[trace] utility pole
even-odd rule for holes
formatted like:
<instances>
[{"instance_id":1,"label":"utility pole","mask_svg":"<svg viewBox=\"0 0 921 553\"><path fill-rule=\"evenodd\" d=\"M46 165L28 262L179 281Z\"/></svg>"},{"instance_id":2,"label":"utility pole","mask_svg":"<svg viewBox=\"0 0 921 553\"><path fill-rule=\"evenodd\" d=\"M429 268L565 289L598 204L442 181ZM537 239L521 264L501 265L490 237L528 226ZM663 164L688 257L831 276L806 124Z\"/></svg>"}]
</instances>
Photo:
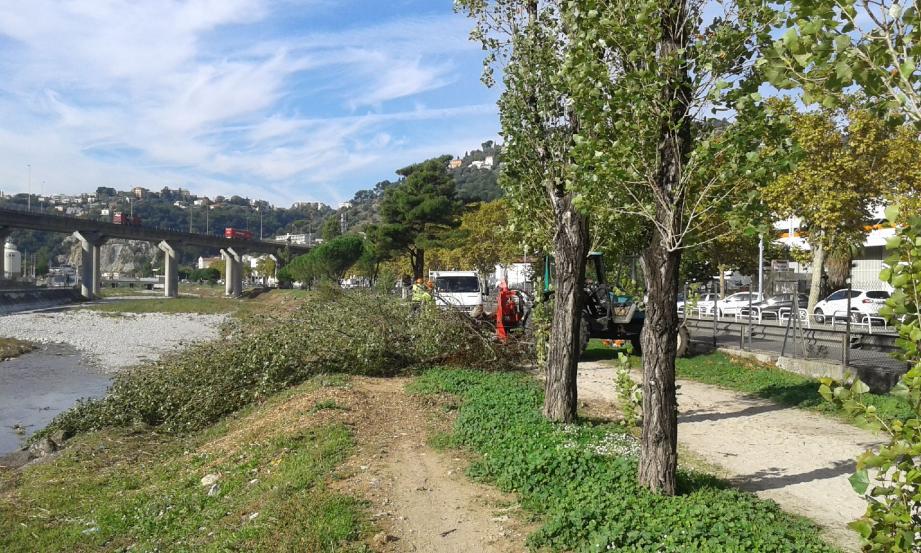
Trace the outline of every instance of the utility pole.
<instances>
[{"instance_id":1,"label":"utility pole","mask_svg":"<svg viewBox=\"0 0 921 553\"><path fill-rule=\"evenodd\" d=\"M763 274L764 252L764 245L763 234L759 234L759 244L758 287L758 291L761 296L761 301L764 301L765 298L763 286Z\"/></svg>"},{"instance_id":2,"label":"utility pole","mask_svg":"<svg viewBox=\"0 0 921 553\"><path fill-rule=\"evenodd\" d=\"M210 234L209 225L209 215L210 207L208 206L204 206L205 211L206 227L205 231L206 230L205 234Z\"/></svg>"},{"instance_id":3,"label":"utility pole","mask_svg":"<svg viewBox=\"0 0 921 553\"><path fill-rule=\"evenodd\" d=\"M264 239L263 238L263 213L260 207L258 209L260 216L260 240Z\"/></svg>"},{"instance_id":4,"label":"utility pole","mask_svg":"<svg viewBox=\"0 0 921 553\"><path fill-rule=\"evenodd\" d=\"M193 222L192 213L193 211L190 206L189 211L189 233L191 234L193 231Z\"/></svg>"},{"instance_id":5,"label":"utility pole","mask_svg":"<svg viewBox=\"0 0 921 553\"><path fill-rule=\"evenodd\" d=\"M27 211L31 213L31 164L27 164L28 172L28 185L27 206Z\"/></svg>"}]
</instances>

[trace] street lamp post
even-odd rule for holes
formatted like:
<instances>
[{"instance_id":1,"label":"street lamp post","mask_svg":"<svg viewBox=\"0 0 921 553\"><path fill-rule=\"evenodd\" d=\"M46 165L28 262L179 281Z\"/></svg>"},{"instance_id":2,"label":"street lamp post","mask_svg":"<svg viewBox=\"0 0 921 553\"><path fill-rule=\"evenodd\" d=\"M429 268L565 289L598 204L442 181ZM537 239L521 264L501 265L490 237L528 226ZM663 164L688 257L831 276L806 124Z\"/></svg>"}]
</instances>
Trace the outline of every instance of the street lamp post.
<instances>
[{"instance_id":1,"label":"street lamp post","mask_svg":"<svg viewBox=\"0 0 921 553\"><path fill-rule=\"evenodd\" d=\"M31 213L31 164L27 164L28 172L28 184L27 205L27 211Z\"/></svg>"}]
</instances>

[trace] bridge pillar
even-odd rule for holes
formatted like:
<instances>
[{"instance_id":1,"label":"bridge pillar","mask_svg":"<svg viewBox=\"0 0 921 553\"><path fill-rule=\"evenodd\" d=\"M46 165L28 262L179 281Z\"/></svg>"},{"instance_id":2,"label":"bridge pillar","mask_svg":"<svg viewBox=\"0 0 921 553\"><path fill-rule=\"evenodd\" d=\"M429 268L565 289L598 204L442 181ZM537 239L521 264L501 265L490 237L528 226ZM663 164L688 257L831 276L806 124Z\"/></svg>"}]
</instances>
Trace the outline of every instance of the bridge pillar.
<instances>
[{"instance_id":1,"label":"bridge pillar","mask_svg":"<svg viewBox=\"0 0 921 553\"><path fill-rule=\"evenodd\" d=\"M99 286L98 282L99 260L100 247L105 240L101 234L81 231L77 231L72 235L80 241L82 250L80 280L81 295L85 300L93 299L98 294Z\"/></svg>"},{"instance_id":2,"label":"bridge pillar","mask_svg":"<svg viewBox=\"0 0 921 553\"><path fill-rule=\"evenodd\" d=\"M0 226L0 281L4 281L6 272L5 265L6 258L5 251L5 246L6 240L12 232L12 228L8 227L4 227Z\"/></svg>"},{"instance_id":3,"label":"bridge pillar","mask_svg":"<svg viewBox=\"0 0 921 553\"><path fill-rule=\"evenodd\" d=\"M161 241L158 246L164 253L164 291L165 297L175 298L178 297L178 268L176 251L170 244L165 241Z\"/></svg>"},{"instance_id":4,"label":"bridge pillar","mask_svg":"<svg viewBox=\"0 0 921 553\"><path fill-rule=\"evenodd\" d=\"M101 270L100 266L101 254L101 243L97 243L92 246L93 250L92 257L93 285L93 296L95 297L99 296L101 287Z\"/></svg>"},{"instance_id":5,"label":"bridge pillar","mask_svg":"<svg viewBox=\"0 0 921 553\"><path fill-rule=\"evenodd\" d=\"M225 261L225 293L227 296L238 297L242 294L242 279L243 275L242 264L242 256L238 254L231 248L221 249L221 254Z\"/></svg>"}]
</instances>

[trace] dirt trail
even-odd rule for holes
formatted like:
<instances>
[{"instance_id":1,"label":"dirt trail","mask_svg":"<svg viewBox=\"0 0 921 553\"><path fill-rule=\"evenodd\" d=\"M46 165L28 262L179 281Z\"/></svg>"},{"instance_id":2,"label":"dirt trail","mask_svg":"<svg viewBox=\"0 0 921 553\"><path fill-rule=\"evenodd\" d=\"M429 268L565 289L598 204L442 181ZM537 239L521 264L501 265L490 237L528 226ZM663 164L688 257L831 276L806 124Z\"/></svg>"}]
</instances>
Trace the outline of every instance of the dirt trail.
<instances>
[{"instance_id":1,"label":"dirt trail","mask_svg":"<svg viewBox=\"0 0 921 553\"><path fill-rule=\"evenodd\" d=\"M358 450L343 470L352 475L341 483L343 488L370 501L372 516L384 532L375 536L374 545L379 552L459 552L512 553L524 552L525 529L509 514L517 508L513 499L487 486L474 483L464 476L465 460L433 449L426 445L426 435L436 421L428 418L418 400L407 396L403 390L406 380L355 378L353 382L354 390L362 396L352 415Z\"/></svg>"},{"instance_id":2,"label":"dirt trail","mask_svg":"<svg viewBox=\"0 0 921 553\"><path fill-rule=\"evenodd\" d=\"M679 444L697 456L724 471L722 475L739 487L775 501L787 511L808 517L825 529L829 537L847 548L857 549L857 537L845 525L863 514L866 504L852 489L847 479L855 470L855 457L879 440L873 434L823 416L705 384L679 379ZM599 362L582 362L578 368L579 398L614 401L614 370L610 365Z\"/></svg>"}]
</instances>

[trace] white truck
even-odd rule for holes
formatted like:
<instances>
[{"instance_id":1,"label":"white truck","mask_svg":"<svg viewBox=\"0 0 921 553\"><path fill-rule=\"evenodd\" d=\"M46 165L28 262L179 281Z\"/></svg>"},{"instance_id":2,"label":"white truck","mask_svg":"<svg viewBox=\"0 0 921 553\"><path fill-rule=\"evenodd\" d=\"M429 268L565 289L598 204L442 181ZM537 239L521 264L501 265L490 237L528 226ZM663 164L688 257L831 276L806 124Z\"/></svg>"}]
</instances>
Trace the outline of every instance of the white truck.
<instances>
[{"instance_id":1,"label":"white truck","mask_svg":"<svg viewBox=\"0 0 921 553\"><path fill-rule=\"evenodd\" d=\"M434 285L434 297L436 305L458 309L468 313L472 312L483 304L483 291L478 273L474 271L431 271L429 277Z\"/></svg>"}]
</instances>

